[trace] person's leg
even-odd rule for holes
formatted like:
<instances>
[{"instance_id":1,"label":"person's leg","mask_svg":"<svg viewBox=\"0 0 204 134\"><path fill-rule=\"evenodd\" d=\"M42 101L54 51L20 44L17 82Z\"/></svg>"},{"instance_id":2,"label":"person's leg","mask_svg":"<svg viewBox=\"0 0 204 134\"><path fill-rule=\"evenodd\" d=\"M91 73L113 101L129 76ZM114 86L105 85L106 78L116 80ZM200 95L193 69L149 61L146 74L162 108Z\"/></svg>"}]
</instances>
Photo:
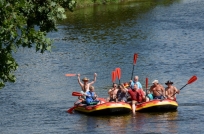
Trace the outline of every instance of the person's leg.
<instances>
[{"instance_id":1,"label":"person's leg","mask_svg":"<svg viewBox=\"0 0 204 134\"><path fill-rule=\"evenodd\" d=\"M134 117L135 115L136 105L135 107L136 101L134 99L132 102L132 112Z\"/></svg>"}]
</instances>

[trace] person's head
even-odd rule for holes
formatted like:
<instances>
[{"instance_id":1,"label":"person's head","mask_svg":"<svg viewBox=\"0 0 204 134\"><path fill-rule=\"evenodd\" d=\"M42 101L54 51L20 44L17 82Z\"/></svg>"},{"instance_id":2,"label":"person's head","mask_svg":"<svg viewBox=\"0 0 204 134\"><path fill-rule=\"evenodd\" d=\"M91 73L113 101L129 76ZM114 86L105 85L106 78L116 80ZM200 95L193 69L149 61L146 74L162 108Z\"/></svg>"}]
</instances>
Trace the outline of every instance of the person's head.
<instances>
[{"instance_id":1,"label":"person's head","mask_svg":"<svg viewBox=\"0 0 204 134\"><path fill-rule=\"evenodd\" d=\"M134 81L138 81L139 79L138 75L137 77L136 75L134 78Z\"/></svg>"},{"instance_id":2,"label":"person's head","mask_svg":"<svg viewBox=\"0 0 204 134\"><path fill-rule=\"evenodd\" d=\"M160 82L158 80L154 80L152 83L154 85L156 85Z\"/></svg>"},{"instance_id":3,"label":"person's head","mask_svg":"<svg viewBox=\"0 0 204 134\"><path fill-rule=\"evenodd\" d=\"M169 87L170 86L174 83L170 81L167 81L165 84Z\"/></svg>"},{"instance_id":4,"label":"person's head","mask_svg":"<svg viewBox=\"0 0 204 134\"><path fill-rule=\"evenodd\" d=\"M113 83L113 88L117 88L117 84L115 83Z\"/></svg>"},{"instance_id":5,"label":"person's head","mask_svg":"<svg viewBox=\"0 0 204 134\"><path fill-rule=\"evenodd\" d=\"M88 83L89 79L86 77L85 77L81 80L85 83Z\"/></svg>"},{"instance_id":6,"label":"person's head","mask_svg":"<svg viewBox=\"0 0 204 134\"><path fill-rule=\"evenodd\" d=\"M89 89L91 92L94 92L94 86L90 86Z\"/></svg>"},{"instance_id":7,"label":"person's head","mask_svg":"<svg viewBox=\"0 0 204 134\"><path fill-rule=\"evenodd\" d=\"M125 88L122 82L120 85L119 83L119 87L118 85L119 89L121 89L121 90Z\"/></svg>"},{"instance_id":8,"label":"person's head","mask_svg":"<svg viewBox=\"0 0 204 134\"><path fill-rule=\"evenodd\" d=\"M134 90L137 90L138 89L138 85L135 83L133 87Z\"/></svg>"}]
</instances>

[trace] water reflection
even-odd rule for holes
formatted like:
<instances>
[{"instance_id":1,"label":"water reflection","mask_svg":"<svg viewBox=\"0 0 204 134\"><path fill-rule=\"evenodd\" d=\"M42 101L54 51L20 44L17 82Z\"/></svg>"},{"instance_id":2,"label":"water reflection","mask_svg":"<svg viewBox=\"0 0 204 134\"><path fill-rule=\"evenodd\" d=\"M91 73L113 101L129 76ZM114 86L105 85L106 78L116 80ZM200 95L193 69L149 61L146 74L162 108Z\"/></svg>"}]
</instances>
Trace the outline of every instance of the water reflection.
<instances>
[{"instance_id":1,"label":"water reflection","mask_svg":"<svg viewBox=\"0 0 204 134\"><path fill-rule=\"evenodd\" d=\"M132 115L116 116L105 116L101 117L95 116L86 116L80 117L84 119L82 119L78 120L79 124L77 124L77 128L76 130L80 132L85 132L89 131L92 133L96 132L107 133L115 133L119 134L130 133L136 133L134 132L141 133L147 132L150 133L159 133L163 132L176 133L178 132L178 125L179 127L178 120L178 112L168 112L166 113L136 113L136 117L134 119Z\"/></svg>"},{"instance_id":2,"label":"water reflection","mask_svg":"<svg viewBox=\"0 0 204 134\"><path fill-rule=\"evenodd\" d=\"M79 132L83 132L90 131L88 132L93 133L97 131L97 133L117 133L119 134L128 133L129 129L128 131L127 127L131 122L130 123L131 116L129 115L122 115L120 116L102 116L104 117L96 116L83 116L83 120L79 120L78 122L80 122L80 126L77 126L77 131Z\"/></svg>"},{"instance_id":3,"label":"water reflection","mask_svg":"<svg viewBox=\"0 0 204 134\"><path fill-rule=\"evenodd\" d=\"M137 38L144 39L146 38L148 32L140 30L141 25L137 22L137 18L142 18L144 14L152 10L158 6L169 6L174 3L181 0L167 0L157 1L147 0L140 2L126 2L119 4L104 5L91 7L84 9L79 9L73 12L67 12L68 18L60 23L68 26L65 28L67 31L67 33L63 40L77 40L82 43L86 43L91 41L95 43L104 41L105 40L109 40L109 44L117 44L119 38L120 41L133 39ZM134 34L128 34L130 32L126 30L131 28L131 33L134 31ZM134 25L139 25L135 28Z\"/></svg>"},{"instance_id":4,"label":"water reflection","mask_svg":"<svg viewBox=\"0 0 204 134\"><path fill-rule=\"evenodd\" d=\"M131 120L133 121L131 123L132 127L130 129L132 128L132 131L139 132L144 133L142 132L156 133L167 132L176 133L178 130L178 126L177 121L176 121L178 117L178 113L176 112L168 112L166 113L138 113L136 114L136 118Z\"/></svg>"}]
</instances>

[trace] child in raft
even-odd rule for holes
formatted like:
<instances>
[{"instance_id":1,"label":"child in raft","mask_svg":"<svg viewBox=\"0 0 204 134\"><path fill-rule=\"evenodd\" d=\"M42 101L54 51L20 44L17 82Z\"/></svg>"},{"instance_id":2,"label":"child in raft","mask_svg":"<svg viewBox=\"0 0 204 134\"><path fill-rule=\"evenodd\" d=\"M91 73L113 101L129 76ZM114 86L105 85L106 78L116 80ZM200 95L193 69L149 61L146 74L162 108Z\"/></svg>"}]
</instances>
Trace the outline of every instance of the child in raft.
<instances>
[{"instance_id":1,"label":"child in raft","mask_svg":"<svg viewBox=\"0 0 204 134\"><path fill-rule=\"evenodd\" d=\"M94 86L90 86L89 90L91 91L87 91L86 94L86 104L89 105L95 105L100 104L100 101L96 98L98 97L94 91Z\"/></svg>"}]
</instances>

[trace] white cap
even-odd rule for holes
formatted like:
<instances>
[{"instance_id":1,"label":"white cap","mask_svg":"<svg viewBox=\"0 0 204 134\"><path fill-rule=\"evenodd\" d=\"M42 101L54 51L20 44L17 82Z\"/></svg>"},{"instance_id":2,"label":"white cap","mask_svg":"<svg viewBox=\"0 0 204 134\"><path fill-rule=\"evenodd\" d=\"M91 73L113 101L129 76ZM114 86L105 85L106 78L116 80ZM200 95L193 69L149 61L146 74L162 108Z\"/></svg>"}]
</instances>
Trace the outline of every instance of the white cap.
<instances>
[{"instance_id":1,"label":"white cap","mask_svg":"<svg viewBox=\"0 0 204 134\"><path fill-rule=\"evenodd\" d=\"M159 83L159 81L157 80L155 80L151 83Z\"/></svg>"}]
</instances>

